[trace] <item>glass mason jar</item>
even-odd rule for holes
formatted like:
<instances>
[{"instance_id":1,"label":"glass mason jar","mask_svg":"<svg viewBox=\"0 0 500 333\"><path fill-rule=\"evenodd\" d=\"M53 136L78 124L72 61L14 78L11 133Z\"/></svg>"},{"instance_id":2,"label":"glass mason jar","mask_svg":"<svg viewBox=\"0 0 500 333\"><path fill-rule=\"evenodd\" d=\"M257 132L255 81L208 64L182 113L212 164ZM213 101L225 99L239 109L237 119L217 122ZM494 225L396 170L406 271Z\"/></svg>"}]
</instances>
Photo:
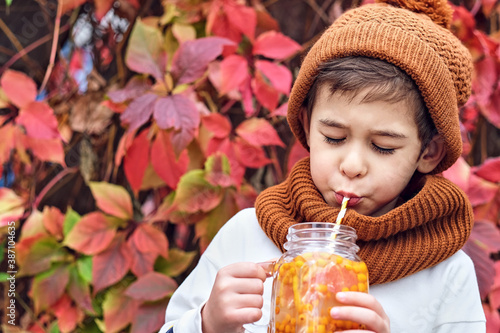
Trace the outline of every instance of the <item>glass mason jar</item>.
<instances>
[{"instance_id":1,"label":"glass mason jar","mask_svg":"<svg viewBox=\"0 0 500 333\"><path fill-rule=\"evenodd\" d=\"M332 307L342 305L336 299L336 293L342 291L353 291L368 292L369 287L367 265L356 255L359 248L355 243L357 236L355 231L352 227L330 223L307 222L296 224L290 227L284 247L287 250L276 263L273 274L273 285L271 309L271 316L268 333L320 333L340 331L350 329L363 328L363 326L350 321L335 320L329 315Z\"/></svg>"}]
</instances>

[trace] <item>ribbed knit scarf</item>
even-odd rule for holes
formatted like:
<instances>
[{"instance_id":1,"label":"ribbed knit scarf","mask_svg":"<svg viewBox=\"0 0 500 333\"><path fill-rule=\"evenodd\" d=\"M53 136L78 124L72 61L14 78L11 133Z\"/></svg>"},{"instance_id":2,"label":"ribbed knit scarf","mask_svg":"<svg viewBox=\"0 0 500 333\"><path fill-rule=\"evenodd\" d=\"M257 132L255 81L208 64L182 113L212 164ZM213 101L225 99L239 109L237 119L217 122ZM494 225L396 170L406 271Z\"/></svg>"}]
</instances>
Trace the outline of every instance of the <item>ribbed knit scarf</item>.
<instances>
[{"instance_id":1,"label":"ribbed knit scarf","mask_svg":"<svg viewBox=\"0 0 500 333\"><path fill-rule=\"evenodd\" d=\"M370 284L380 284L396 280L433 266L452 256L464 245L470 234L473 223L473 212L467 197L457 186L441 176L425 176L423 186L412 198L380 217L364 216L349 208L342 222L356 229L360 250L358 254L367 265L369 270ZM302 222L335 222L339 209L328 205L314 184L310 172L309 157L297 162L286 181L282 183L264 190L257 198L255 207L258 220L265 233L282 251L290 225Z\"/></svg>"}]
</instances>

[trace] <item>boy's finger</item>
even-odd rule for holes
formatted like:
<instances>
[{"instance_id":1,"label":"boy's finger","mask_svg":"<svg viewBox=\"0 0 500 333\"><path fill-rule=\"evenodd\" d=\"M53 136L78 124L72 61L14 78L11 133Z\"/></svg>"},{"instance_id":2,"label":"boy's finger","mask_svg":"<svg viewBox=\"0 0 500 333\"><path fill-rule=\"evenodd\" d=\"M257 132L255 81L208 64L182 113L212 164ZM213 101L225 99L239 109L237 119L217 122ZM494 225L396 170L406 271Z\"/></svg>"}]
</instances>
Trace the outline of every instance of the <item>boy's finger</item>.
<instances>
[{"instance_id":1,"label":"boy's finger","mask_svg":"<svg viewBox=\"0 0 500 333\"><path fill-rule=\"evenodd\" d=\"M375 298L375 297L369 294L360 292L339 292L336 296L337 300L342 303L346 305L368 308L374 311L380 315L385 316L385 312L381 305Z\"/></svg>"}]
</instances>

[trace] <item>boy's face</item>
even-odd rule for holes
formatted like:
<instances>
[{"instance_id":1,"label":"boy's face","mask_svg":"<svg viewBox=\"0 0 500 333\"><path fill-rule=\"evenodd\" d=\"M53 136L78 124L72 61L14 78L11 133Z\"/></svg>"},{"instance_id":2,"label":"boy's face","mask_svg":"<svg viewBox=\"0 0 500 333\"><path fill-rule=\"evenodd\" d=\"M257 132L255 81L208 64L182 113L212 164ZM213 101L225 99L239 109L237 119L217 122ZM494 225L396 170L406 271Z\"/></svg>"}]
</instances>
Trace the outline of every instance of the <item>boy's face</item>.
<instances>
[{"instance_id":1,"label":"boy's face","mask_svg":"<svg viewBox=\"0 0 500 333\"><path fill-rule=\"evenodd\" d=\"M309 147L312 179L328 204L334 207L340 207L343 197L350 197L349 206L360 214L371 216L380 216L394 208L400 194L404 190L415 171L428 172L424 156L425 152L421 154L421 145L418 135L417 126L414 120L413 111L405 102L391 103L381 101L360 103L365 93L360 93L353 99L337 94L331 95L327 87L320 87L310 119L304 123Z\"/></svg>"}]
</instances>

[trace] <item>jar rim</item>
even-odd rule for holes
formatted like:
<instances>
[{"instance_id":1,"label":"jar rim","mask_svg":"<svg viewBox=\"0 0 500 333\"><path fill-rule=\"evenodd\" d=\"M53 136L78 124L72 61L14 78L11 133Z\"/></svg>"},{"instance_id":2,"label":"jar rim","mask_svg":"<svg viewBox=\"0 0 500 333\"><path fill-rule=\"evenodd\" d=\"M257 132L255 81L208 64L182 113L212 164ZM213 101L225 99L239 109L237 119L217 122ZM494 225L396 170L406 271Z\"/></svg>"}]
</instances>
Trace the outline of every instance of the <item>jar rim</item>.
<instances>
[{"instance_id":1,"label":"jar rim","mask_svg":"<svg viewBox=\"0 0 500 333\"><path fill-rule=\"evenodd\" d=\"M346 225L329 222L300 222L302 223L297 223L289 227L288 232L289 234L307 229L310 229L318 231L333 231L347 233L354 233L356 236L356 231L353 227Z\"/></svg>"}]
</instances>

